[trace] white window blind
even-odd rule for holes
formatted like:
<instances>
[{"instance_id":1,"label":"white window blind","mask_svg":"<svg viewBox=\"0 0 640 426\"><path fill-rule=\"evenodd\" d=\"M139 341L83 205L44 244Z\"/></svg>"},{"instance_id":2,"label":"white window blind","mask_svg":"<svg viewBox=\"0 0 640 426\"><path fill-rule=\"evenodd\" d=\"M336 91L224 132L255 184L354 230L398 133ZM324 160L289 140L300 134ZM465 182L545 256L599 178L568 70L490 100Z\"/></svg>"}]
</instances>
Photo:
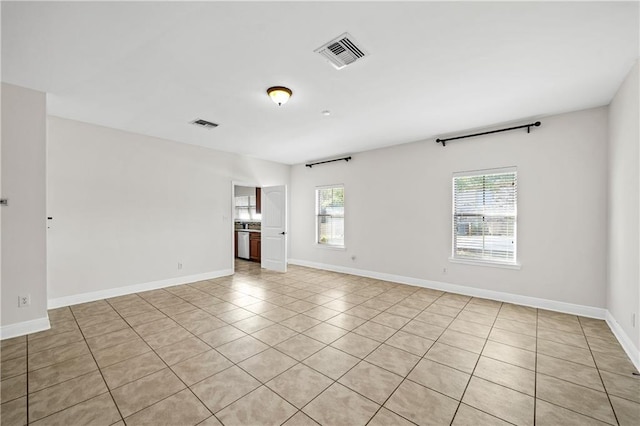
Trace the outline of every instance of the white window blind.
<instances>
[{"instance_id":1,"label":"white window blind","mask_svg":"<svg viewBox=\"0 0 640 426\"><path fill-rule=\"evenodd\" d=\"M341 184L335 186L316 188L316 242L319 244L338 247L344 247L344 188Z\"/></svg>"},{"instance_id":2,"label":"white window blind","mask_svg":"<svg viewBox=\"0 0 640 426\"><path fill-rule=\"evenodd\" d=\"M259 220L261 216L256 213L256 196L235 196L235 219L242 220Z\"/></svg>"},{"instance_id":3,"label":"white window blind","mask_svg":"<svg viewBox=\"0 0 640 426\"><path fill-rule=\"evenodd\" d=\"M517 172L515 168L506 168L453 174L453 259L476 261L491 263L516 264L517 196Z\"/></svg>"}]
</instances>

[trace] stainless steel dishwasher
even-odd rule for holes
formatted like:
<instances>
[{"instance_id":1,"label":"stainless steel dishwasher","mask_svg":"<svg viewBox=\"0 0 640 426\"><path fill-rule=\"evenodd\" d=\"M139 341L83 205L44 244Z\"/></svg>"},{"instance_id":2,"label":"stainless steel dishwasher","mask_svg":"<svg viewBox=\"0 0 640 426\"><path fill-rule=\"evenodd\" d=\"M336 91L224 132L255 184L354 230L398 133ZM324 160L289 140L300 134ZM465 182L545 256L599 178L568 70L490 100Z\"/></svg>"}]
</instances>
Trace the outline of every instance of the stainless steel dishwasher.
<instances>
[{"instance_id":1,"label":"stainless steel dishwasher","mask_svg":"<svg viewBox=\"0 0 640 426\"><path fill-rule=\"evenodd\" d=\"M245 231L238 231L238 257L245 259L250 259L249 232Z\"/></svg>"}]
</instances>

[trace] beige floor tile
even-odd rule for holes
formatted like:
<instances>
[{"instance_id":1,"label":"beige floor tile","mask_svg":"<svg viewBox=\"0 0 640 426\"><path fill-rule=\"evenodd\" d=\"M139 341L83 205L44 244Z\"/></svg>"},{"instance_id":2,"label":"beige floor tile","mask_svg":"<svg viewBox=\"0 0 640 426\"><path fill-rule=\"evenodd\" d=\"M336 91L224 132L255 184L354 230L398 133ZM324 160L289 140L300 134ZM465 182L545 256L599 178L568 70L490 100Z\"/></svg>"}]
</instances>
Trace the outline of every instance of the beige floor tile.
<instances>
[{"instance_id":1,"label":"beige floor tile","mask_svg":"<svg viewBox=\"0 0 640 426\"><path fill-rule=\"evenodd\" d=\"M285 326L293 330L301 333L321 323L321 321L315 319L307 316L303 314L296 314L296 315L280 322L280 324Z\"/></svg>"},{"instance_id":2,"label":"beige floor tile","mask_svg":"<svg viewBox=\"0 0 640 426\"><path fill-rule=\"evenodd\" d=\"M218 347L217 350L233 362L236 363L240 362L250 357L267 349L269 346L251 336L246 336Z\"/></svg>"},{"instance_id":3,"label":"beige floor tile","mask_svg":"<svg viewBox=\"0 0 640 426\"><path fill-rule=\"evenodd\" d=\"M537 359L537 372L540 373L594 389L600 391L604 391L601 378L596 368L591 367L560 359L547 356L542 354L538 354Z\"/></svg>"},{"instance_id":4,"label":"beige floor tile","mask_svg":"<svg viewBox=\"0 0 640 426\"><path fill-rule=\"evenodd\" d=\"M234 327L239 329L246 333L252 333L258 331L274 324L274 322L268 319L258 315L251 317L234 323Z\"/></svg>"},{"instance_id":5,"label":"beige floor tile","mask_svg":"<svg viewBox=\"0 0 640 426\"><path fill-rule=\"evenodd\" d=\"M297 363L296 360L272 348L270 348L238 364L237 365L259 380L264 383L270 380L274 377L285 371Z\"/></svg>"},{"instance_id":6,"label":"beige floor tile","mask_svg":"<svg viewBox=\"0 0 640 426\"><path fill-rule=\"evenodd\" d=\"M176 343L159 348L156 352L163 360L169 366L185 360L203 352L207 351L212 348L201 340L195 337L190 337Z\"/></svg>"},{"instance_id":7,"label":"beige floor tile","mask_svg":"<svg viewBox=\"0 0 640 426\"><path fill-rule=\"evenodd\" d=\"M107 388L99 372L96 371L44 389L29 395L29 403L28 408L30 421L34 421L52 414L107 392Z\"/></svg>"},{"instance_id":8,"label":"beige floor tile","mask_svg":"<svg viewBox=\"0 0 640 426\"><path fill-rule=\"evenodd\" d=\"M418 356L423 356L435 342L432 340L423 338L413 334L400 330L387 340L385 344L401 349Z\"/></svg>"},{"instance_id":9,"label":"beige floor tile","mask_svg":"<svg viewBox=\"0 0 640 426\"><path fill-rule=\"evenodd\" d=\"M542 339L551 341L562 344L574 346L584 349L589 349L587 341L582 333L578 334L565 332L543 328L538 328L538 339Z\"/></svg>"},{"instance_id":10,"label":"beige floor tile","mask_svg":"<svg viewBox=\"0 0 640 426\"><path fill-rule=\"evenodd\" d=\"M587 349L583 349L542 339L538 339L537 352L540 354L562 359L591 367L596 367L590 351Z\"/></svg>"},{"instance_id":11,"label":"beige floor tile","mask_svg":"<svg viewBox=\"0 0 640 426\"><path fill-rule=\"evenodd\" d=\"M103 368L142 354L151 351L151 349L142 339L138 339L93 352L93 355L99 367Z\"/></svg>"},{"instance_id":12,"label":"beige floor tile","mask_svg":"<svg viewBox=\"0 0 640 426\"><path fill-rule=\"evenodd\" d=\"M176 364L171 367L175 374L189 386L190 386L227 368L233 365L232 363L215 350L210 350L203 353Z\"/></svg>"},{"instance_id":13,"label":"beige floor tile","mask_svg":"<svg viewBox=\"0 0 640 426\"><path fill-rule=\"evenodd\" d=\"M536 354L533 352L491 341L488 341L485 346L482 355L485 356L525 368L535 371Z\"/></svg>"},{"instance_id":14,"label":"beige floor tile","mask_svg":"<svg viewBox=\"0 0 640 426\"><path fill-rule=\"evenodd\" d=\"M483 356L481 356L475 369L473 375L531 396L535 396L535 372L507 363Z\"/></svg>"},{"instance_id":15,"label":"beige floor tile","mask_svg":"<svg viewBox=\"0 0 640 426\"><path fill-rule=\"evenodd\" d=\"M573 333L578 334L582 333L582 328L579 323L575 316L570 320L550 318L546 318L539 314L538 323L538 327L543 328L560 331L568 333Z\"/></svg>"},{"instance_id":16,"label":"beige floor tile","mask_svg":"<svg viewBox=\"0 0 640 426\"><path fill-rule=\"evenodd\" d=\"M367 321L361 318L343 313L342 314L337 315L326 321L326 322L330 324L350 331L363 324Z\"/></svg>"},{"instance_id":17,"label":"beige floor tile","mask_svg":"<svg viewBox=\"0 0 640 426\"><path fill-rule=\"evenodd\" d=\"M397 426L413 426L414 424L395 413L383 407L382 407L371 420L366 426L388 426L392 425Z\"/></svg>"},{"instance_id":18,"label":"beige floor tile","mask_svg":"<svg viewBox=\"0 0 640 426\"><path fill-rule=\"evenodd\" d=\"M335 380L337 379L358 363L359 359L332 347L328 346L305 360L303 362L310 367L326 375Z\"/></svg>"},{"instance_id":19,"label":"beige floor tile","mask_svg":"<svg viewBox=\"0 0 640 426\"><path fill-rule=\"evenodd\" d=\"M304 334L314 339L324 343L329 344L348 333L347 330L337 327L327 323L321 323L311 328L304 332Z\"/></svg>"},{"instance_id":20,"label":"beige floor tile","mask_svg":"<svg viewBox=\"0 0 640 426\"><path fill-rule=\"evenodd\" d=\"M450 325L447 329L451 330L486 339L491 331L491 326L486 325L460 319L456 318Z\"/></svg>"},{"instance_id":21,"label":"beige floor tile","mask_svg":"<svg viewBox=\"0 0 640 426\"><path fill-rule=\"evenodd\" d=\"M13 377L23 374L27 373L27 356L16 358L6 361L0 362L0 380L4 380Z\"/></svg>"},{"instance_id":22,"label":"beige floor tile","mask_svg":"<svg viewBox=\"0 0 640 426\"><path fill-rule=\"evenodd\" d=\"M369 362L399 375L405 377L417 363L419 361L419 357L397 348L386 344L383 344L364 359Z\"/></svg>"},{"instance_id":23,"label":"beige floor tile","mask_svg":"<svg viewBox=\"0 0 640 426\"><path fill-rule=\"evenodd\" d=\"M215 414L228 405L260 386L260 382L238 367L233 366L190 387L191 389L200 400L207 406L209 410Z\"/></svg>"},{"instance_id":24,"label":"beige floor tile","mask_svg":"<svg viewBox=\"0 0 640 426\"><path fill-rule=\"evenodd\" d=\"M48 314L50 322L56 322L70 320L74 319L73 315L69 307L61 307L63 308L52 309L48 310Z\"/></svg>"},{"instance_id":25,"label":"beige floor tile","mask_svg":"<svg viewBox=\"0 0 640 426\"><path fill-rule=\"evenodd\" d=\"M631 375L623 376L605 371L601 371L600 373L604 382L607 392L611 395L613 395L640 403L640 378Z\"/></svg>"},{"instance_id":26,"label":"beige floor tile","mask_svg":"<svg viewBox=\"0 0 640 426\"><path fill-rule=\"evenodd\" d=\"M340 312L344 312L356 306L356 304L352 303L342 300L337 299L323 304L323 306L324 306L330 309Z\"/></svg>"},{"instance_id":27,"label":"beige floor tile","mask_svg":"<svg viewBox=\"0 0 640 426\"><path fill-rule=\"evenodd\" d=\"M536 322L523 322L509 318L504 318L499 315L494 323L493 327L515 333L536 337Z\"/></svg>"},{"instance_id":28,"label":"beige floor tile","mask_svg":"<svg viewBox=\"0 0 640 426\"><path fill-rule=\"evenodd\" d=\"M223 426L215 416L211 416L199 424L197 425L199 426Z\"/></svg>"},{"instance_id":29,"label":"beige floor tile","mask_svg":"<svg viewBox=\"0 0 640 426\"><path fill-rule=\"evenodd\" d=\"M27 356L27 345L26 341L4 347L0 351L0 358L1 362L4 362L13 359Z\"/></svg>"},{"instance_id":30,"label":"beige floor tile","mask_svg":"<svg viewBox=\"0 0 640 426\"><path fill-rule=\"evenodd\" d=\"M607 339L601 339L596 337L592 337L588 339L590 351L601 353L607 355L621 357L625 358L627 357L626 353L622 347L618 342L613 342Z\"/></svg>"},{"instance_id":31,"label":"beige floor tile","mask_svg":"<svg viewBox=\"0 0 640 426\"><path fill-rule=\"evenodd\" d=\"M60 346L84 340L84 337L78 329L73 331L67 332L40 338L32 341L28 341L28 350L30 354Z\"/></svg>"},{"instance_id":32,"label":"beige floor tile","mask_svg":"<svg viewBox=\"0 0 640 426\"><path fill-rule=\"evenodd\" d=\"M128 324L132 327L152 322L166 318L166 317L163 313L159 311L154 309L154 310L126 317L125 319Z\"/></svg>"},{"instance_id":33,"label":"beige floor tile","mask_svg":"<svg viewBox=\"0 0 640 426\"><path fill-rule=\"evenodd\" d=\"M274 304L265 301L262 301L246 306L243 308L245 309L256 314L262 314L278 308L278 306Z\"/></svg>"},{"instance_id":34,"label":"beige floor tile","mask_svg":"<svg viewBox=\"0 0 640 426\"><path fill-rule=\"evenodd\" d=\"M210 417L212 413L199 401L189 389L185 389L130 416L125 419L127 425L177 425L186 426L195 425Z\"/></svg>"},{"instance_id":35,"label":"beige floor tile","mask_svg":"<svg viewBox=\"0 0 640 426\"><path fill-rule=\"evenodd\" d=\"M472 407L465 404L461 404L452 423L452 426L475 426L479 425L488 426L508 426L510 423Z\"/></svg>"},{"instance_id":36,"label":"beige floor tile","mask_svg":"<svg viewBox=\"0 0 640 426\"><path fill-rule=\"evenodd\" d=\"M305 414L301 411L299 411L282 425L284 426L318 426L318 423Z\"/></svg>"},{"instance_id":37,"label":"beige floor tile","mask_svg":"<svg viewBox=\"0 0 640 426\"><path fill-rule=\"evenodd\" d=\"M368 355L380 345L380 342L354 333L349 333L332 343L331 346L332 346L359 358L364 358Z\"/></svg>"},{"instance_id":38,"label":"beige floor tile","mask_svg":"<svg viewBox=\"0 0 640 426\"><path fill-rule=\"evenodd\" d=\"M323 306L318 306L316 307L304 312L304 314L313 318L317 319L321 321L325 321L341 313Z\"/></svg>"},{"instance_id":39,"label":"beige floor tile","mask_svg":"<svg viewBox=\"0 0 640 426\"><path fill-rule=\"evenodd\" d=\"M436 362L426 359L422 359L410 373L407 378L433 390L437 391L457 400L461 399L468 382L471 376L460 371Z\"/></svg>"},{"instance_id":40,"label":"beige floor tile","mask_svg":"<svg viewBox=\"0 0 640 426\"><path fill-rule=\"evenodd\" d=\"M462 400L466 404L485 412L515 424L522 425L533 425L534 421L534 398L513 390L482 379L476 377L472 377Z\"/></svg>"},{"instance_id":41,"label":"beige floor tile","mask_svg":"<svg viewBox=\"0 0 640 426\"><path fill-rule=\"evenodd\" d=\"M423 322L445 328L449 326L453 322L454 318L450 316L437 314L429 311L424 311L415 317L415 319Z\"/></svg>"},{"instance_id":42,"label":"beige floor tile","mask_svg":"<svg viewBox=\"0 0 640 426\"><path fill-rule=\"evenodd\" d=\"M415 318L419 313L420 315L421 310L408 307L400 305L394 305L386 310L386 312L392 314L402 316L411 319Z\"/></svg>"},{"instance_id":43,"label":"beige floor tile","mask_svg":"<svg viewBox=\"0 0 640 426\"><path fill-rule=\"evenodd\" d=\"M148 352L143 354L109 366L101 370L103 376L110 389L114 389L123 385L134 381L163 369L167 366L154 352Z\"/></svg>"},{"instance_id":44,"label":"beige floor tile","mask_svg":"<svg viewBox=\"0 0 640 426\"><path fill-rule=\"evenodd\" d=\"M637 422L640 417L640 404L621 398L615 396L611 396L611 402L614 408L618 421L621 426L628 426L637 425Z\"/></svg>"},{"instance_id":45,"label":"beige floor tile","mask_svg":"<svg viewBox=\"0 0 640 426\"><path fill-rule=\"evenodd\" d=\"M606 394L604 392L600 392L545 375L537 374L537 385L536 397L538 398L600 420L613 424L615 424L615 418Z\"/></svg>"},{"instance_id":46,"label":"beige floor tile","mask_svg":"<svg viewBox=\"0 0 640 426\"><path fill-rule=\"evenodd\" d=\"M276 426L281 424L296 413L296 408L291 405L268 388L262 386L254 391L228 406L217 414L222 423L229 426L258 425L271 425Z\"/></svg>"},{"instance_id":47,"label":"beige floor tile","mask_svg":"<svg viewBox=\"0 0 640 426\"><path fill-rule=\"evenodd\" d=\"M331 379L302 364L298 364L268 382L267 386L280 395L296 407L301 408L314 398L334 382Z\"/></svg>"},{"instance_id":48,"label":"beige floor tile","mask_svg":"<svg viewBox=\"0 0 640 426\"><path fill-rule=\"evenodd\" d=\"M457 408L458 402L439 393L410 381L405 380L394 393L385 404L384 407L419 425L432 424L449 424L453 418Z\"/></svg>"},{"instance_id":49,"label":"beige floor tile","mask_svg":"<svg viewBox=\"0 0 640 426\"><path fill-rule=\"evenodd\" d=\"M172 319L165 316L164 318L149 322L145 322L137 325L133 327L134 329L141 337L146 338L146 337L171 328L177 327L179 324Z\"/></svg>"},{"instance_id":50,"label":"beige floor tile","mask_svg":"<svg viewBox=\"0 0 640 426\"><path fill-rule=\"evenodd\" d=\"M22 398L15 399L6 403L1 404L0 409L0 425L17 426L27 425L27 397L20 397Z\"/></svg>"},{"instance_id":51,"label":"beige floor tile","mask_svg":"<svg viewBox=\"0 0 640 426\"><path fill-rule=\"evenodd\" d=\"M275 324L258 331L252 334L252 336L265 343L270 346L274 346L292 337L298 333L286 327L279 324Z\"/></svg>"},{"instance_id":52,"label":"beige floor tile","mask_svg":"<svg viewBox=\"0 0 640 426\"><path fill-rule=\"evenodd\" d=\"M536 351L536 338L531 336L526 335L496 328L493 328L487 340L489 340L530 351Z\"/></svg>"},{"instance_id":53,"label":"beige floor tile","mask_svg":"<svg viewBox=\"0 0 640 426\"><path fill-rule=\"evenodd\" d=\"M436 342L429 350L425 356L426 359L429 359L462 371L470 374L473 370L479 357L478 354Z\"/></svg>"},{"instance_id":54,"label":"beige floor tile","mask_svg":"<svg viewBox=\"0 0 640 426\"><path fill-rule=\"evenodd\" d=\"M81 327L82 332L85 338L87 339L108 333L109 333L123 329L129 328L129 324L122 319L118 315L118 318L110 320L104 322L100 322L92 325Z\"/></svg>"},{"instance_id":55,"label":"beige floor tile","mask_svg":"<svg viewBox=\"0 0 640 426\"><path fill-rule=\"evenodd\" d=\"M127 417L163 399L176 393L185 388L185 385L179 379L170 369L166 368L118 388L112 391L113 397L123 417Z\"/></svg>"},{"instance_id":56,"label":"beige floor tile","mask_svg":"<svg viewBox=\"0 0 640 426\"><path fill-rule=\"evenodd\" d=\"M376 309L367 308L362 306L356 306L344 312L346 314L358 317L362 319L369 320L381 313L381 311ZM389 312L392 313L394 312Z\"/></svg>"},{"instance_id":57,"label":"beige floor tile","mask_svg":"<svg viewBox=\"0 0 640 426\"><path fill-rule=\"evenodd\" d=\"M594 352L593 355L598 369L622 375L627 375L637 371L629 359L626 357L611 356L596 352Z\"/></svg>"},{"instance_id":58,"label":"beige floor tile","mask_svg":"<svg viewBox=\"0 0 640 426\"><path fill-rule=\"evenodd\" d=\"M598 420L583 415L556 405L551 404L543 400L537 399L536 404L536 424L540 426L556 426L560 425L567 426L603 426L607 424Z\"/></svg>"},{"instance_id":59,"label":"beige floor tile","mask_svg":"<svg viewBox=\"0 0 640 426\"><path fill-rule=\"evenodd\" d=\"M79 331L79 327L75 320L71 319L71 320L52 323L50 329L34 333L28 335L28 341L31 342L44 337L48 337L68 332Z\"/></svg>"},{"instance_id":60,"label":"beige floor tile","mask_svg":"<svg viewBox=\"0 0 640 426\"><path fill-rule=\"evenodd\" d=\"M139 339L138 334L128 327L119 330L99 335L98 336L86 339L88 346L93 352L129 341Z\"/></svg>"},{"instance_id":61,"label":"beige floor tile","mask_svg":"<svg viewBox=\"0 0 640 426\"><path fill-rule=\"evenodd\" d=\"M480 354L485 344L486 339L460 332L447 329L440 337L438 340L439 343L442 343L472 352Z\"/></svg>"},{"instance_id":62,"label":"beige floor tile","mask_svg":"<svg viewBox=\"0 0 640 426\"><path fill-rule=\"evenodd\" d=\"M283 342L274 347L278 350L290 356L299 361L303 360L325 347L326 345L318 341L304 335L298 334Z\"/></svg>"},{"instance_id":63,"label":"beige floor tile","mask_svg":"<svg viewBox=\"0 0 640 426\"><path fill-rule=\"evenodd\" d=\"M319 423L324 426L337 426L348 425L353 426L364 425L371 419L378 409L379 405L350 390L342 385L335 383L326 390L303 409L303 412Z\"/></svg>"},{"instance_id":64,"label":"beige floor tile","mask_svg":"<svg viewBox=\"0 0 640 426\"><path fill-rule=\"evenodd\" d=\"M29 392L34 392L59 383L88 373L98 369L92 355L83 355L83 356L37 370L30 372L28 378L29 388Z\"/></svg>"},{"instance_id":65,"label":"beige floor tile","mask_svg":"<svg viewBox=\"0 0 640 426\"><path fill-rule=\"evenodd\" d=\"M218 319L213 316L209 316L208 318L196 319L190 319L180 322L181 326L188 330L190 332L196 335L200 335L209 332L227 325L226 323ZM203 311L196 311L199 312L205 312Z\"/></svg>"},{"instance_id":66,"label":"beige floor tile","mask_svg":"<svg viewBox=\"0 0 640 426\"><path fill-rule=\"evenodd\" d=\"M416 320L413 320L405 325L402 329L402 331L406 332L428 339L433 340L437 340L440 336L445 330L443 327L441 327Z\"/></svg>"},{"instance_id":67,"label":"beige floor tile","mask_svg":"<svg viewBox=\"0 0 640 426\"><path fill-rule=\"evenodd\" d=\"M371 320L371 321L380 324L390 327L396 330L398 330L408 323L411 320L402 316L391 314L387 312L383 312Z\"/></svg>"},{"instance_id":68,"label":"beige floor tile","mask_svg":"<svg viewBox=\"0 0 640 426\"><path fill-rule=\"evenodd\" d=\"M246 334L233 326L226 326L203 334L198 337L202 340L209 345L214 348L220 346L238 339L242 337L246 336Z\"/></svg>"},{"instance_id":69,"label":"beige floor tile","mask_svg":"<svg viewBox=\"0 0 640 426\"><path fill-rule=\"evenodd\" d=\"M496 317L494 316L463 310L457 317L457 319L476 323L491 327L495 321Z\"/></svg>"},{"instance_id":70,"label":"beige floor tile","mask_svg":"<svg viewBox=\"0 0 640 426\"><path fill-rule=\"evenodd\" d=\"M145 342L154 349L157 350L160 348L173 344L193 336L192 334L181 326L175 326L177 327L170 328L144 337Z\"/></svg>"},{"instance_id":71,"label":"beige floor tile","mask_svg":"<svg viewBox=\"0 0 640 426\"><path fill-rule=\"evenodd\" d=\"M398 330L372 321L369 321L354 329L353 332L362 336L375 340L379 342L383 342L394 334Z\"/></svg>"},{"instance_id":72,"label":"beige floor tile","mask_svg":"<svg viewBox=\"0 0 640 426\"><path fill-rule=\"evenodd\" d=\"M79 341L68 345L60 346L47 350L28 355L28 367L29 371L35 370L72 359L90 353L89 349L85 341Z\"/></svg>"},{"instance_id":73,"label":"beige floor tile","mask_svg":"<svg viewBox=\"0 0 640 426\"><path fill-rule=\"evenodd\" d=\"M26 373L21 375L17 376L4 380L0 381L0 398L1 404L23 396L27 394L27 377Z\"/></svg>"},{"instance_id":74,"label":"beige floor tile","mask_svg":"<svg viewBox=\"0 0 640 426\"><path fill-rule=\"evenodd\" d=\"M122 419L109 393L105 393L101 395L85 401L32 423L34 425L110 425Z\"/></svg>"},{"instance_id":75,"label":"beige floor tile","mask_svg":"<svg viewBox=\"0 0 640 426\"><path fill-rule=\"evenodd\" d=\"M446 316L455 317L460 313L461 309L462 308L458 308L449 306L435 302L426 308L424 312L427 312Z\"/></svg>"},{"instance_id":76,"label":"beige floor tile","mask_svg":"<svg viewBox=\"0 0 640 426\"><path fill-rule=\"evenodd\" d=\"M383 404L387 398L391 395L403 379L402 377L369 363L363 360L338 380L340 383L379 404Z\"/></svg>"},{"instance_id":77,"label":"beige floor tile","mask_svg":"<svg viewBox=\"0 0 640 426\"><path fill-rule=\"evenodd\" d=\"M166 315L175 319L176 315L182 314L182 313L194 311L199 309L198 307L190 303L186 302L181 302L173 305L160 308L159 310Z\"/></svg>"}]
</instances>

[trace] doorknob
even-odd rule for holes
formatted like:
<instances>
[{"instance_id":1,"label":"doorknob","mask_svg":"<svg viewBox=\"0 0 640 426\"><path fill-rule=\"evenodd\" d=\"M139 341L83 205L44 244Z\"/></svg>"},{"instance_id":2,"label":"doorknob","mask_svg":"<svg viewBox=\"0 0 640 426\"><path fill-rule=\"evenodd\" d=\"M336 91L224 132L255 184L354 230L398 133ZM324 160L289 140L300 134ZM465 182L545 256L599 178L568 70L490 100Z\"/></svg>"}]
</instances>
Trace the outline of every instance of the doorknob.
<instances>
[{"instance_id":1,"label":"doorknob","mask_svg":"<svg viewBox=\"0 0 640 426\"><path fill-rule=\"evenodd\" d=\"M284 232L279 233L282 235L285 235L287 233L283 231Z\"/></svg>"}]
</instances>

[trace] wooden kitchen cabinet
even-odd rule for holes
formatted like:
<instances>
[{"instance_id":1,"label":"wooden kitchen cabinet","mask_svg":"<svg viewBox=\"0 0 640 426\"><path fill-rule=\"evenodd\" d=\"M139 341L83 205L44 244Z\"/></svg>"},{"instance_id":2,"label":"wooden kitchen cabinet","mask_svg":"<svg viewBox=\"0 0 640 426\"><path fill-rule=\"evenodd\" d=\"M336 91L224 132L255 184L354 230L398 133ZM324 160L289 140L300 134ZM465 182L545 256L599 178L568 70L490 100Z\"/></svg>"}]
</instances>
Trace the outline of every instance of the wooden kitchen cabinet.
<instances>
[{"instance_id":1,"label":"wooden kitchen cabinet","mask_svg":"<svg viewBox=\"0 0 640 426\"><path fill-rule=\"evenodd\" d=\"M238 258L238 233L236 230L234 233L234 254L235 258Z\"/></svg>"},{"instance_id":2,"label":"wooden kitchen cabinet","mask_svg":"<svg viewBox=\"0 0 640 426\"><path fill-rule=\"evenodd\" d=\"M261 262L261 234L258 232L251 232L249 237L250 253L250 259L253 261Z\"/></svg>"}]
</instances>

